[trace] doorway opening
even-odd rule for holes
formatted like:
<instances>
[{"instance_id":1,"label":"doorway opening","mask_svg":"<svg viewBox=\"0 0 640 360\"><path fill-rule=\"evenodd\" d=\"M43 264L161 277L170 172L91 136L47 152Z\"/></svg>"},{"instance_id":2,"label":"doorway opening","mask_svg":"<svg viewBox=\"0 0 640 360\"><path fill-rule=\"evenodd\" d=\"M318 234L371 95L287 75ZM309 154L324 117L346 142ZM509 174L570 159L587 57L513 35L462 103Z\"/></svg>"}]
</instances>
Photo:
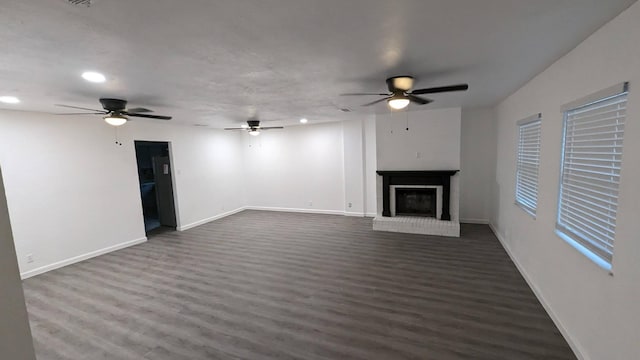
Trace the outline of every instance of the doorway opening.
<instances>
[{"instance_id":1,"label":"doorway opening","mask_svg":"<svg viewBox=\"0 0 640 360\"><path fill-rule=\"evenodd\" d=\"M147 234L152 231L163 228L176 230L177 224L174 197L172 173L172 168L170 160L169 146L169 142L143 141L135 141L135 148L145 228Z\"/></svg>"}]
</instances>

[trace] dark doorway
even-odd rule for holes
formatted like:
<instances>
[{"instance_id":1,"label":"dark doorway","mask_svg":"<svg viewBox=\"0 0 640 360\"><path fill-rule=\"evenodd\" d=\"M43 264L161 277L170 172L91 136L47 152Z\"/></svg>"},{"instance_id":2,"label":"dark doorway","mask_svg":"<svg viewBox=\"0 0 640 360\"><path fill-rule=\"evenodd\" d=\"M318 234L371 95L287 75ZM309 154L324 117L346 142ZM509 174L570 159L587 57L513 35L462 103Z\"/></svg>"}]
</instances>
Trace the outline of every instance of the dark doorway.
<instances>
[{"instance_id":1,"label":"dark doorway","mask_svg":"<svg viewBox=\"0 0 640 360\"><path fill-rule=\"evenodd\" d=\"M175 209L172 175L172 169L170 161L169 146L169 142L135 141L135 146L139 180L143 211L145 228L146 233L159 228L164 227L175 229L177 225Z\"/></svg>"}]
</instances>

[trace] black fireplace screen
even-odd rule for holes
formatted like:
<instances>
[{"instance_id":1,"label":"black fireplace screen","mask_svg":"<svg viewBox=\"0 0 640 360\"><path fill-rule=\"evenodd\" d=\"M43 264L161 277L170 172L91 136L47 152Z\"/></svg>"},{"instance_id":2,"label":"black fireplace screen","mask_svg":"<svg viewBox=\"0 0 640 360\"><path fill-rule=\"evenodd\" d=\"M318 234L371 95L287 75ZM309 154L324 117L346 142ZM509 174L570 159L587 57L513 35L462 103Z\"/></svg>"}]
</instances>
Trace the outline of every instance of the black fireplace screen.
<instances>
[{"instance_id":1,"label":"black fireplace screen","mask_svg":"<svg viewBox=\"0 0 640 360\"><path fill-rule=\"evenodd\" d=\"M437 217L437 212L436 203L437 193L435 188L395 188L396 204L396 216L408 216Z\"/></svg>"}]
</instances>

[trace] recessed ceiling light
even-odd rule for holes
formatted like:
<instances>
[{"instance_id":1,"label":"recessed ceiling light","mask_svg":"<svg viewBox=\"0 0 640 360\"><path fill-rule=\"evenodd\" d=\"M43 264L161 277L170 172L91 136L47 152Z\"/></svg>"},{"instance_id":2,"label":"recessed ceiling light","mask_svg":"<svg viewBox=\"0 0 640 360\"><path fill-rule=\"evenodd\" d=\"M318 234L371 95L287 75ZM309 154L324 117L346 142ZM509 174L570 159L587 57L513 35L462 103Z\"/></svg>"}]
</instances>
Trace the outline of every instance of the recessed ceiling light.
<instances>
[{"instance_id":1,"label":"recessed ceiling light","mask_svg":"<svg viewBox=\"0 0 640 360\"><path fill-rule=\"evenodd\" d=\"M300 123L305 124L309 121L307 120L309 119L303 118L301 120L300 118Z\"/></svg>"},{"instance_id":2,"label":"recessed ceiling light","mask_svg":"<svg viewBox=\"0 0 640 360\"><path fill-rule=\"evenodd\" d=\"M17 97L11 96L0 96L0 102L8 104L15 104L20 103L20 101Z\"/></svg>"},{"instance_id":3,"label":"recessed ceiling light","mask_svg":"<svg viewBox=\"0 0 640 360\"><path fill-rule=\"evenodd\" d=\"M82 77L86 80L90 82L97 83L101 83L106 81L106 77L102 74L97 72L89 71L82 73Z\"/></svg>"}]
</instances>

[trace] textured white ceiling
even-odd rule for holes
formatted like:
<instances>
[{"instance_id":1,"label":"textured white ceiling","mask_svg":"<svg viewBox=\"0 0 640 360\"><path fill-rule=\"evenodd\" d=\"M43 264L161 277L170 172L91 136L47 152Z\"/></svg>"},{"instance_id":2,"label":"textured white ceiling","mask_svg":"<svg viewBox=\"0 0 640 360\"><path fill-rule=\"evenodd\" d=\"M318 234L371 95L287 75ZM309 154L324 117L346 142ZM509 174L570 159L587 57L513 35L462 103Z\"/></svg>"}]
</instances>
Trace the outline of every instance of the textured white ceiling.
<instances>
[{"instance_id":1,"label":"textured white ceiling","mask_svg":"<svg viewBox=\"0 0 640 360\"><path fill-rule=\"evenodd\" d=\"M65 0L22 0L3 2L0 12L0 95L17 95L23 102L16 106L0 104L4 108L52 112L68 112L52 105L58 103L99 108L98 97L128 98L132 107L143 106L174 117L173 122L184 124L208 124L214 127L237 125L256 113L264 122L292 124L306 116L311 122L337 120L345 115L337 109L347 107L359 113L388 111L383 103L372 109L358 106L375 98L340 98L339 93L359 91L386 91L384 79L389 76L407 74L415 76L417 88L467 82L471 86L469 92L433 95L435 102L426 107L493 105L571 49L590 34L631 4L635 0L389 0L385 1L371 0L93 0L91 7L72 5ZM103 84L86 83L79 75L86 70L102 71L109 80Z\"/></svg>"}]
</instances>

